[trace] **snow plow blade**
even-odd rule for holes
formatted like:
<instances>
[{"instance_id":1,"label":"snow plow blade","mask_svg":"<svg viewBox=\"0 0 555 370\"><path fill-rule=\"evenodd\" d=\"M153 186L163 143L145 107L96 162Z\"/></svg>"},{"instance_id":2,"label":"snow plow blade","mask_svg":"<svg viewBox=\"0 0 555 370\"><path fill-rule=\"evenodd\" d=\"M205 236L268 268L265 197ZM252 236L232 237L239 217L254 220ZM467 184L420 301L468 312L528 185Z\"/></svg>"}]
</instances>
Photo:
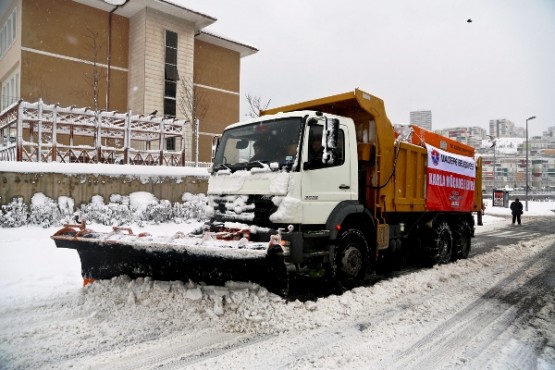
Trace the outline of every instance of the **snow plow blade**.
<instances>
[{"instance_id":1,"label":"snow plow blade","mask_svg":"<svg viewBox=\"0 0 555 370\"><path fill-rule=\"evenodd\" d=\"M51 236L58 248L76 249L81 261L81 273L85 282L100 279L110 279L117 276L126 275L132 278L150 277L156 280L172 281L177 280L216 285L222 285L229 281L241 281L257 283L266 287L269 291L286 297L288 290L288 277L281 246L232 240L218 240L206 235L196 237L178 233L170 237L154 237L147 233L135 234L128 228L114 227L112 232L95 232L82 225L66 225Z\"/></svg>"}]
</instances>

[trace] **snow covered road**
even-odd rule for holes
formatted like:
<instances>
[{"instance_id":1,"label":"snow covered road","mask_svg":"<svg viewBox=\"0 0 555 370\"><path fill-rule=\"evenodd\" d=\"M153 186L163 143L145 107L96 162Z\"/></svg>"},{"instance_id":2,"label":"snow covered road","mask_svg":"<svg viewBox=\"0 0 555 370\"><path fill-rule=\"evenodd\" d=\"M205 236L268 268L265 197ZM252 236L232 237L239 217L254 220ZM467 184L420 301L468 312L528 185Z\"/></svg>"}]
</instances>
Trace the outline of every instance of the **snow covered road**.
<instances>
[{"instance_id":1,"label":"snow covered road","mask_svg":"<svg viewBox=\"0 0 555 370\"><path fill-rule=\"evenodd\" d=\"M314 302L288 302L253 284L233 283L220 287L124 278L97 282L86 288L79 288L78 256L55 248L48 239L52 229L23 228L30 243L21 243L21 230L1 229L5 242L0 248L1 257L6 256L6 248L10 248L9 259L3 259L0 288L0 369L44 369L49 368L140 369L221 368L236 369L289 368L442 369L446 368L535 369L555 369L555 235L531 227L518 230L537 237L495 247L485 241L471 258L447 265L414 271L336 296L321 298ZM503 227L486 227L478 230L477 240L504 234ZM30 259L36 264L34 270L28 266L22 271L14 267Z\"/></svg>"}]
</instances>

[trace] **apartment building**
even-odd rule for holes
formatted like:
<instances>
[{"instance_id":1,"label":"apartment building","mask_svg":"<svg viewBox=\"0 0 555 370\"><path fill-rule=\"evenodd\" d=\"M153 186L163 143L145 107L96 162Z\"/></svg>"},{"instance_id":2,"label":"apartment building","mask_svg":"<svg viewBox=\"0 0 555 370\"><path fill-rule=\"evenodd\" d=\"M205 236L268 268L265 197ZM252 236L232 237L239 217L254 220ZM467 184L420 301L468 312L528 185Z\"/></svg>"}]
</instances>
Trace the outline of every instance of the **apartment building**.
<instances>
[{"instance_id":1,"label":"apartment building","mask_svg":"<svg viewBox=\"0 0 555 370\"><path fill-rule=\"evenodd\" d=\"M519 129L515 126L514 122L507 119L494 119L489 121L489 134L497 138L506 137L513 137L524 136L524 132L519 131Z\"/></svg>"},{"instance_id":2,"label":"apartment building","mask_svg":"<svg viewBox=\"0 0 555 370\"><path fill-rule=\"evenodd\" d=\"M409 120L410 124L417 125L431 131L432 129L432 114L431 110L422 110L418 111L411 111L409 115Z\"/></svg>"},{"instance_id":3,"label":"apartment building","mask_svg":"<svg viewBox=\"0 0 555 370\"><path fill-rule=\"evenodd\" d=\"M98 110L173 117L190 120L199 119L199 161L209 161L212 138L221 132L226 125L239 120L241 59L257 52L257 48L208 32L206 28L217 21L215 18L164 0L2 0L0 4L0 109L3 110L20 99L32 102L41 99L46 103L67 106L89 107ZM194 125L190 124L185 138L188 157L192 156L193 145L192 140ZM170 150L176 144L169 140L166 144Z\"/></svg>"}]
</instances>

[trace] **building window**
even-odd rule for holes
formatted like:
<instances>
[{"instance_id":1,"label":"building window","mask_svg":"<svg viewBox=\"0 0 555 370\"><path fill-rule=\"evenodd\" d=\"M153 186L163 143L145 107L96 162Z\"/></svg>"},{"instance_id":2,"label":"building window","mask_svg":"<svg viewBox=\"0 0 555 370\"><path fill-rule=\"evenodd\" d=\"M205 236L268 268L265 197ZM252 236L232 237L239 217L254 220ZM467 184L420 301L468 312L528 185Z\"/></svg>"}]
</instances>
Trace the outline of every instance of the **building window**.
<instances>
[{"instance_id":1,"label":"building window","mask_svg":"<svg viewBox=\"0 0 555 370\"><path fill-rule=\"evenodd\" d=\"M5 109L12 104L19 100L19 72L16 72L11 75L4 81L2 83L1 88L0 111Z\"/></svg>"},{"instance_id":2,"label":"building window","mask_svg":"<svg viewBox=\"0 0 555 370\"><path fill-rule=\"evenodd\" d=\"M15 41L17 32L16 33L17 27L17 13L15 8L14 10L2 26L0 30L0 57L3 57L7 51Z\"/></svg>"},{"instance_id":3,"label":"building window","mask_svg":"<svg viewBox=\"0 0 555 370\"><path fill-rule=\"evenodd\" d=\"M166 31L165 56L165 72L164 95L164 116L176 116L176 107L177 103L176 99L177 87L177 82L179 78L177 67L177 57L178 37L177 33L170 31Z\"/></svg>"}]
</instances>

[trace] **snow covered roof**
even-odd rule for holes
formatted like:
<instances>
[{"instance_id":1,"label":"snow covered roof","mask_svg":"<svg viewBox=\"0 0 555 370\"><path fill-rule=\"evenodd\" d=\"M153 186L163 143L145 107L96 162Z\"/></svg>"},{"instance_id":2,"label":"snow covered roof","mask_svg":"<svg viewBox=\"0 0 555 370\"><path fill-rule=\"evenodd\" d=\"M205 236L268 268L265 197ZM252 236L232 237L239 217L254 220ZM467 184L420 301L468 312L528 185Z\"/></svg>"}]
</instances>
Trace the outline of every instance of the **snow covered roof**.
<instances>
[{"instance_id":1,"label":"snow covered roof","mask_svg":"<svg viewBox=\"0 0 555 370\"><path fill-rule=\"evenodd\" d=\"M147 7L180 18L189 22L193 23L196 34L195 38L199 40L231 50L238 52L242 58L258 52L258 49L249 45L218 35L212 32L200 31L218 21L213 17L185 7L174 1L160 0L138 0L128 1L123 5L119 6L111 5L107 0L73 0L76 2L108 12L114 11L114 14L129 18L133 17L136 13Z\"/></svg>"},{"instance_id":2,"label":"snow covered roof","mask_svg":"<svg viewBox=\"0 0 555 370\"><path fill-rule=\"evenodd\" d=\"M226 38L213 32L201 31L194 35L196 39L218 46L231 50L235 51L239 53L241 57L245 57L254 54L259 51L255 47Z\"/></svg>"},{"instance_id":3,"label":"snow covered roof","mask_svg":"<svg viewBox=\"0 0 555 370\"><path fill-rule=\"evenodd\" d=\"M130 18L143 9L148 7L156 10L188 21L194 24L195 30L200 30L216 22L217 19L213 17L184 7L172 1L160 0L135 0L131 1L127 1L124 5L118 7L113 13L125 17ZM112 5L105 1L95 0L73 0L76 2L108 12L113 11L116 6Z\"/></svg>"}]
</instances>

